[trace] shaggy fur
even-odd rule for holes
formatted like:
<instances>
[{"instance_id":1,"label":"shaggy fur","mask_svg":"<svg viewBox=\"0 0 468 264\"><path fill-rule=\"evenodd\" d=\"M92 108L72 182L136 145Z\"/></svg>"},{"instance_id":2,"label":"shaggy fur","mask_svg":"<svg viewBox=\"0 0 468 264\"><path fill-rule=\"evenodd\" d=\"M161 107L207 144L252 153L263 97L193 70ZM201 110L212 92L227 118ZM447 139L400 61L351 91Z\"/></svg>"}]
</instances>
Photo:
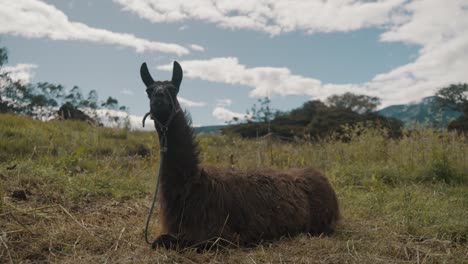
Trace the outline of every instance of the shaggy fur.
<instances>
[{"instance_id":1,"label":"shaggy fur","mask_svg":"<svg viewBox=\"0 0 468 264\"><path fill-rule=\"evenodd\" d=\"M260 169L252 171L241 171L233 169L205 168L201 166L198 157L199 153L192 129L185 115L180 111L169 125L167 135L168 149L164 166L164 173L160 179L163 234L154 242L153 247L162 247L172 248L176 243L180 247L192 246L205 247L215 243L227 244L231 243L242 246L251 246L266 240L274 240L286 236L292 236L299 233L322 234L329 234L334 231L335 224L339 217L338 203L334 190L325 176L312 168L293 169L281 171L266 169ZM158 100L149 93L150 101ZM157 109L152 115L157 117ZM160 137L162 132L157 128Z\"/></svg>"}]
</instances>

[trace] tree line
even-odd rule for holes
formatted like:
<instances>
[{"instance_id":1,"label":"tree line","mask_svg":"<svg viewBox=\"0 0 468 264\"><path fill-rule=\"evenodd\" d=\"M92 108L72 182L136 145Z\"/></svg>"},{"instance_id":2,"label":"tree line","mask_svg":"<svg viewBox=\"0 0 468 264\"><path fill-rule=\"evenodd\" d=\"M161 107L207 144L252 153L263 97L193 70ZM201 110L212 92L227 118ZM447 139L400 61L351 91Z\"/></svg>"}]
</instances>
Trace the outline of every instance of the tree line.
<instances>
[{"instance_id":1,"label":"tree line","mask_svg":"<svg viewBox=\"0 0 468 264\"><path fill-rule=\"evenodd\" d=\"M118 100L110 96L105 100L100 100L96 90L91 90L85 95L78 86L73 86L70 90L60 84L54 84L46 82L30 83L24 83L19 80L12 80L10 73L3 70L3 66L7 63L8 59L7 49L4 47L0 47L0 113L12 113L30 116L36 119L44 120L48 120L56 118L63 119L73 119L87 121L97 124L101 124L102 118L107 118L109 122L119 123L123 121L111 111L106 111L105 116L99 116L98 110L109 110L128 111L127 107L119 105Z\"/></svg>"},{"instance_id":2,"label":"tree line","mask_svg":"<svg viewBox=\"0 0 468 264\"><path fill-rule=\"evenodd\" d=\"M395 118L382 116L376 111L381 102L380 98L364 95L360 95L349 92L341 95L332 95L323 102L319 100L308 101L299 107L287 112L273 111L270 106L271 100L266 97L261 99L248 111L243 119L236 118L229 122L230 126L223 129L223 133L239 135L243 137L252 138L273 135L278 138L289 139L299 138L313 140L332 136L347 141L346 133L349 127L371 128L381 128L392 138L401 137L404 126L403 122ZM448 129L463 132L468 132L468 84L453 84L446 87L441 88L436 92L433 107L437 110L450 110L462 113L459 117L448 124Z\"/></svg>"},{"instance_id":3,"label":"tree line","mask_svg":"<svg viewBox=\"0 0 468 264\"><path fill-rule=\"evenodd\" d=\"M442 88L437 91L436 95L437 101L439 105L442 109L447 109L463 113L459 117L448 124L448 130L455 130L461 132L468 133L468 84L464 83L462 84L453 84Z\"/></svg>"}]
</instances>

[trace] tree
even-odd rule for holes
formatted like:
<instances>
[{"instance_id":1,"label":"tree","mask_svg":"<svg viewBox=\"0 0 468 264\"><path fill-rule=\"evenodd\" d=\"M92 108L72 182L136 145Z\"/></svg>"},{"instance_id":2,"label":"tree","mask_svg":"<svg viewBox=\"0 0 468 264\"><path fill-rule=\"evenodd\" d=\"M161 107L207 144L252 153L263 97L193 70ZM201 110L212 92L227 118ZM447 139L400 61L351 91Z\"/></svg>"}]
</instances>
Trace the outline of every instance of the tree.
<instances>
[{"instance_id":1,"label":"tree","mask_svg":"<svg viewBox=\"0 0 468 264\"><path fill-rule=\"evenodd\" d=\"M374 112L379 104L380 106L380 99L377 97L373 97L365 95L359 95L352 93L348 92L341 95L333 95L327 98L326 102L330 106L348 110L361 114Z\"/></svg>"},{"instance_id":2,"label":"tree","mask_svg":"<svg viewBox=\"0 0 468 264\"><path fill-rule=\"evenodd\" d=\"M83 96L79 87L75 85L65 97L65 99L68 103L69 102L75 106L79 106L83 99Z\"/></svg>"},{"instance_id":3,"label":"tree","mask_svg":"<svg viewBox=\"0 0 468 264\"><path fill-rule=\"evenodd\" d=\"M465 114L450 122L448 125L448 130L460 132L459 133L465 132L463 133L468 133L468 115L466 114Z\"/></svg>"},{"instance_id":4,"label":"tree","mask_svg":"<svg viewBox=\"0 0 468 264\"><path fill-rule=\"evenodd\" d=\"M2 72L1 70L3 65L8 61L8 58L6 48L2 47L0 47L0 92L4 93L4 87L2 86L5 86L7 81L7 74ZM8 110L8 104L1 99L3 99L2 97L4 96L0 96L0 113L9 111Z\"/></svg>"},{"instance_id":5,"label":"tree","mask_svg":"<svg viewBox=\"0 0 468 264\"><path fill-rule=\"evenodd\" d=\"M262 98L257 100L259 104L259 109L256 104L253 105L250 111L247 111L246 117L247 121L254 122L262 122L266 123L272 120L275 116L274 112L270 107L271 100L267 97Z\"/></svg>"},{"instance_id":6,"label":"tree","mask_svg":"<svg viewBox=\"0 0 468 264\"><path fill-rule=\"evenodd\" d=\"M54 107L58 105L63 98L64 96L64 88L63 86L59 84L59 85L52 84L45 82L41 82L36 84L36 88L39 95L43 96L47 102L46 105Z\"/></svg>"},{"instance_id":7,"label":"tree","mask_svg":"<svg viewBox=\"0 0 468 264\"><path fill-rule=\"evenodd\" d=\"M327 107L324 103L319 100L312 100L314 101L309 101L304 103L302 106L292 110L288 115L284 115L283 118L288 119L298 124L304 125L304 126L311 122L312 119L324 112L328 111L329 107Z\"/></svg>"},{"instance_id":8,"label":"tree","mask_svg":"<svg viewBox=\"0 0 468 264\"><path fill-rule=\"evenodd\" d=\"M64 86L43 82L35 84L30 83L26 84L11 79L8 73L1 71L2 66L7 62L8 58L6 47L0 47L0 113L6 112L30 116L37 119L45 120L58 116L67 119L71 119L88 120L93 119L98 123L100 118L97 114L97 109L107 108L114 110L128 111L128 108L124 106L119 106L117 99L110 97L104 102L99 101L96 90L91 90L86 98L85 97L78 86L74 86L71 90L67 91ZM106 111L106 117L115 121L114 123L118 123L119 119L118 114L111 111ZM92 119L87 115L92 114Z\"/></svg>"},{"instance_id":9,"label":"tree","mask_svg":"<svg viewBox=\"0 0 468 264\"><path fill-rule=\"evenodd\" d=\"M98 95L96 90L91 90L88 94L87 101L86 99L87 104L87 107L90 107L91 109L95 109L99 106L97 106L98 102Z\"/></svg>"},{"instance_id":10,"label":"tree","mask_svg":"<svg viewBox=\"0 0 468 264\"><path fill-rule=\"evenodd\" d=\"M109 96L106 101L101 104L102 107L115 110L116 109L118 108L118 100Z\"/></svg>"},{"instance_id":11,"label":"tree","mask_svg":"<svg viewBox=\"0 0 468 264\"><path fill-rule=\"evenodd\" d=\"M396 119L381 116L376 113L359 113L343 107L328 106L319 100L305 102L302 106L285 113L276 116L267 124L263 122L250 122L234 125L223 129L223 132L229 134L237 134L243 137L259 137L272 133L277 137L283 139L289 139L300 138L312 140L316 140L332 135L339 136L343 135L345 131L343 127L356 127L363 124L367 128L385 128L388 132L388 136L395 138L401 136L402 122ZM347 140L343 136L341 140Z\"/></svg>"},{"instance_id":12,"label":"tree","mask_svg":"<svg viewBox=\"0 0 468 264\"><path fill-rule=\"evenodd\" d=\"M449 123L448 129L466 133L468 132L468 84L464 83L465 84L452 84L446 87L440 88L436 93L437 102L439 103L440 107L451 110L464 113L461 116Z\"/></svg>"},{"instance_id":13,"label":"tree","mask_svg":"<svg viewBox=\"0 0 468 264\"><path fill-rule=\"evenodd\" d=\"M468 84L464 83L465 84L452 84L446 87L441 88L436 92L436 96L437 100L442 107L452 110L465 113L465 115L468 114Z\"/></svg>"},{"instance_id":14,"label":"tree","mask_svg":"<svg viewBox=\"0 0 468 264\"><path fill-rule=\"evenodd\" d=\"M7 51L5 47L0 47L0 69L6 62L7 64L8 58L8 56Z\"/></svg>"}]
</instances>

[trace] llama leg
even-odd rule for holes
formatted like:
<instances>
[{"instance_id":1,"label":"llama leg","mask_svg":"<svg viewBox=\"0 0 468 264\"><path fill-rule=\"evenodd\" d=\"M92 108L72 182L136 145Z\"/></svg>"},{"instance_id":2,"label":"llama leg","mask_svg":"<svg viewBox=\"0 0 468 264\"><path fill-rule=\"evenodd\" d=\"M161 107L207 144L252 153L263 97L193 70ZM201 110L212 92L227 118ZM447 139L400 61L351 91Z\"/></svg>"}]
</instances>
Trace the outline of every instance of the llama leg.
<instances>
[{"instance_id":1,"label":"llama leg","mask_svg":"<svg viewBox=\"0 0 468 264\"><path fill-rule=\"evenodd\" d=\"M160 236L152 243L152 249L155 250L158 248L164 248L169 250L182 249L187 247L191 244L187 241L178 239L178 237L174 235L168 234L164 234Z\"/></svg>"},{"instance_id":2,"label":"llama leg","mask_svg":"<svg viewBox=\"0 0 468 264\"><path fill-rule=\"evenodd\" d=\"M160 235L152 244L152 249L154 250L158 248L175 249L178 243L178 240L176 236L169 234L162 234L164 235Z\"/></svg>"}]
</instances>

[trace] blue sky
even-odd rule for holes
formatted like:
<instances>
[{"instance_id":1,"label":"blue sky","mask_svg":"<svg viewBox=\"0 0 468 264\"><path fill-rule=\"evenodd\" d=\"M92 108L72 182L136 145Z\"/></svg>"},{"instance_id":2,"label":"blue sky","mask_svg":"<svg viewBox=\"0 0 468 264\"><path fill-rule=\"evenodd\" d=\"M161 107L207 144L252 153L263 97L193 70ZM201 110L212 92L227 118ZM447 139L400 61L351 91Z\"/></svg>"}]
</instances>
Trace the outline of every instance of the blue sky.
<instances>
[{"instance_id":1,"label":"blue sky","mask_svg":"<svg viewBox=\"0 0 468 264\"><path fill-rule=\"evenodd\" d=\"M300 106L304 102L350 91L382 98L382 106L412 102L433 94L436 89L447 84L468 81L468 3L461 0L422 0L418 1L392 0L370 1L348 0L322 1L303 1L263 0L259 1L157 0L72 1L0 0L0 45L8 47L9 61L6 69L25 81L35 82L44 81L63 84L70 88L75 84L85 92L95 88L102 99L110 95L117 98L121 104L128 106L135 119L148 111L148 103L139 74L139 66L146 60L155 79L170 79L172 60L178 60L184 70L184 78L179 95L182 105L191 112L194 124L199 125L221 124L236 115L243 115L259 97L270 96L273 108L287 110Z\"/></svg>"}]
</instances>

